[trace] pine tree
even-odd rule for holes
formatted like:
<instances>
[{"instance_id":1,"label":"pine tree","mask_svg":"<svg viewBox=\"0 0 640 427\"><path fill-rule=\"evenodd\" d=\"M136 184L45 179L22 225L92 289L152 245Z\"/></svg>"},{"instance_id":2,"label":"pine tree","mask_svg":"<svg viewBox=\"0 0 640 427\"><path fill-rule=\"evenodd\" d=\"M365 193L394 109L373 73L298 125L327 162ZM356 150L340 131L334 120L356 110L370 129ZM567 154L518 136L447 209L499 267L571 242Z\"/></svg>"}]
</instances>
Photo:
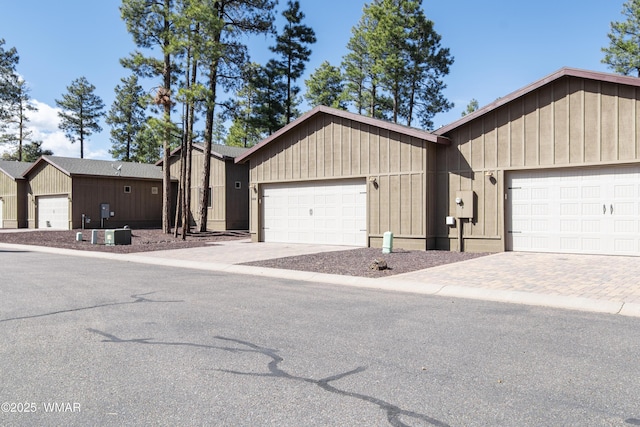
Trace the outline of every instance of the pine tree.
<instances>
[{"instance_id":1,"label":"pine tree","mask_svg":"<svg viewBox=\"0 0 640 427\"><path fill-rule=\"evenodd\" d=\"M228 106L229 112L232 122L226 137L226 145L244 147L250 147L256 144L261 138L261 132L256 126L256 107L258 103L258 89L256 86L256 81L258 74L262 72L261 66L256 63L248 63L244 68L242 74L242 84L235 94L234 100Z\"/></svg>"},{"instance_id":2,"label":"pine tree","mask_svg":"<svg viewBox=\"0 0 640 427\"><path fill-rule=\"evenodd\" d=\"M42 141L33 141L26 144L22 147L22 152L20 155L16 149L12 154L4 153L2 157L3 160L17 161L30 162L34 162L43 155L53 155L54 153L50 150L42 150Z\"/></svg>"},{"instance_id":3,"label":"pine tree","mask_svg":"<svg viewBox=\"0 0 640 427\"><path fill-rule=\"evenodd\" d=\"M282 70L276 61L272 59L264 67L260 67L257 72L253 77L253 86L257 89L253 117L251 124L258 132L264 136L274 133L281 128L286 125L287 109L287 86L285 81L282 77Z\"/></svg>"},{"instance_id":4,"label":"pine tree","mask_svg":"<svg viewBox=\"0 0 640 427\"><path fill-rule=\"evenodd\" d=\"M403 102L408 107L402 112L408 126L412 126L412 119L417 118L424 129L433 129L433 117L438 113L447 111L454 107L453 103L449 102L444 95L445 86L443 79L449 72L450 68L454 61L448 48L441 47L441 36L435 31L433 21L427 19L422 9L415 9L411 21L411 28L407 42L407 75L404 81L407 85L406 93L407 97Z\"/></svg>"},{"instance_id":5,"label":"pine tree","mask_svg":"<svg viewBox=\"0 0 640 427\"><path fill-rule=\"evenodd\" d=\"M347 45L349 52L343 58L342 67L344 71L343 75L345 79L345 97L347 101L354 104L358 114L364 114L368 106L370 105L368 87L368 80L370 76L369 70L371 69L371 59L368 53L368 49L363 34L362 24L364 25L362 18L360 24L352 29L352 36Z\"/></svg>"},{"instance_id":6,"label":"pine tree","mask_svg":"<svg viewBox=\"0 0 640 427\"><path fill-rule=\"evenodd\" d=\"M601 49L605 54L602 62L606 64L616 72L625 75L629 75L634 74L640 78L640 0L628 0L623 6L622 14L626 17L626 20L621 22L611 22L608 37L610 42L609 46Z\"/></svg>"},{"instance_id":7,"label":"pine tree","mask_svg":"<svg viewBox=\"0 0 640 427\"><path fill-rule=\"evenodd\" d=\"M366 110L369 116L391 120L395 122L405 119L407 125L411 125L414 118L418 118L423 127L430 128L434 114L453 108L442 94L446 87L442 79L448 72L453 60L448 49L440 48L440 37L433 28L433 22L426 19L419 2L415 0L375 0L370 4L365 6L359 24L352 29L352 36L347 47L350 52L343 58L343 65L348 99L355 104L359 112Z\"/></svg>"},{"instance_id":8,"label":"pine tree","mask_svg":"<svg viewBox=\"0 0 640 427\"><path fill-rule=\"evenodd\" d=\"M18 78L14 88L15 92L14 97L5 101L5 110L6 116L3 122L6 125L3 127L4 131L0 130L0 144L8 144L16 147L17 160L22 162L23 152L23 147L28 143L32 141L33 133L27 126L30 120L26 113L30 112L37 111L37 107L31 101L28 88L24 80Z\"/></svg>"},{"instance_id":9,"label":"pine tree","mask_svg":"<svg viewBox=\"0 0 640 427\"><path fill-rule=\"evenodd\" d=\"M131 157L131 161L137 162L154 164L163 158L163 143L165 126L162 120L155 117L148 117L143 127L137 134L135 139L134 148ZM172 125L171 138L169 145L171 150L179 145L179 131L175 125Z\"/></svg>"},{"instance_id":10,"label":"pine tree","mask_svg":"<svg viewBox=\"0 0 640 427\"><path fill-rule=\"evenodd\" d=\"M5 40L0 38L0 133L8 126L7 120L12 114L9 107L14 103L19 91L18 84L20 80L16 70L19 62L19 57L15 47L7 49L4 48Z\"/></svg>"},{"instance_id":11,"label":"pine tree","mask_svg":"<svg viewBox=\"0 0 640 427\"><path fill-rule=\"evenodd\" d=\"M163 165L163 193L162 228L164 233L170 233L171 179L169 168L170 145L172 128L171 113L174 102L172 91L173 87L172 63L173 55L182 48L177 42L177 29L173 22L177 19L175 0L122 0L121 15L126 24L128 32L132 35L135 43L139 48L146 49L146 52L153 52L153 48L159 48L160 57L146 56L141 51L136 51L128 58L121 60L122 64L143 77L160 78L162 83L157 89L154 103L162 108L162 117Z\"/></svg>"},{"instance_id":12,"label":"pine tree","mask_svg":"<svg viewBox=\"0 0 640 427\"><path fill-rule=\"evenodd\" d=\"M109 151L113 158L126 161L130 161L133 156L133 151L137 151L137 147L135 146L136 138L145 125L146 119L147 98L143 88L138 82L138 76L132 75L127 78L121 78L122 85L117 85L115 89L116 97L106 118L106 123L112 127L110 132L112 145L112 149Z\"/></svg>"},{"instance_id":13,"label":"pine tree","mask_svg":"<svg viewBox=\"0 0 640 427\"><path fill-rule=\"evenodd\" d=\"M58 114L61 120L59 128L65 132L65 136L69 139L71 143L80 142L80 158L84 158L84 143L87 137L102 130L98 122L103 115L104 104L101 98L94 93L95 87L87 81L86 77L80 77L72 82L67 88L67 93L62 95L62 100L55 100L57 106L62 110Z\"/></svg>"},{"instance_id":14,"label":"pine tree","mask_svg":"<svg viewBox=\"0 0 640 427\"><path fill-rule=\"evenodd\" d=\"M289 0L287 4L289 8L282 13L286 20L286 23L282 33L277 37L275 46L270 48L274 53L279 55L280 59L275 63L282 70L282 74L286 80L285 119L285 124L289 124L291 120L299 115L295 108L298 104L296 98L300 90L300 88L294 84L297 79L301 77L305 69L305 63L309 61L311 51L307 46L316 42L315 32L309 27L301 23L305 16L300 10L300 4L298 0L293 1Z\"/></svg>"},{"instance_id":15,"label":"pine tree","mask_svg":"<svg viewBox=\"0 0 640 427\"><path fill-rule=\"evenodd\" d=\"M379 63L380 58L376 57L380 50L374 46L378 43L383 43L375 40L377 30L378 20L370 11L372 6L368 5L363 10L363 15L358 23L352 30L352 36L347 45L349 52L343 59L343 66L347 80L347 95L349 100L355 103L359 114L365 113L371 117L386 119L390 103L381 86L383 77Z\"/></svg>"},{"instance_id":16,"label":"pine tree","mask_svg":"<svg viewBox=\"0 0 640 427\"><path fill-rule=\"evenodd\" d=\"M201 184L202 188L208 188L210 176L210 163L211 147L214 135L215 108L217 104L218 87L229 89L238 82L242 70L248 58L246 46L240 42L242 35L266 33L271 30L273 21L272 11L275 5L274 0L227 0L223 1L199 0L203 5L201 22L203 58L205 62L203 66L207 75L205 111L205 120L203 162ZM202 191L199 202L198 223L199 231L203 232L207 230L208 204L208 191Z\"/></svg>"},{"instance_id":17,"label":"pine tree","mask_svg":"<svg viewBox=\"0 0 640 427\"><path fill-rule=\"evenodd\" d=\"M474 98L472 99L471 99L466 108L461 114L462 118L463 117L474 112L479 109L479 105L478 101Z\"/></svg>"},{"instance_id":18,"label":"pine tree","mask_svg":"<svg viewBox=\"0 0 640 427\"><path fill-rule=\"evenodd\" d=\"M347 104L345 100L343 79L342 74L339 68L331 65L328 61L324 61L316 71L310 75L309 79L305 81L307 91L304 96L311 106L323 105L335 108L346 110Z\"/></svg>"}]
</instances>

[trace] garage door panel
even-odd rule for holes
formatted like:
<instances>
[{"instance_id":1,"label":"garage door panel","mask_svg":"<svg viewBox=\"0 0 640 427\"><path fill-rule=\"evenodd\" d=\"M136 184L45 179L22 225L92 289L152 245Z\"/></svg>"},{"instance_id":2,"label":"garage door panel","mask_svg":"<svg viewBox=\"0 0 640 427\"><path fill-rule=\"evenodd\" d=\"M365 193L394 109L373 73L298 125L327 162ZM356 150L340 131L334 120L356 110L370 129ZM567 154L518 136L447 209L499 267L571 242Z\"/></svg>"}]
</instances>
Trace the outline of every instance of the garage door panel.
<instances>
[{"instance_id":1,"label":"garage door panel","mask_svg":"<svg viewBox=\"0 0 640 427\"><path fill-rule=\"evenodd\" d=\"M640 255L640 228L638 219L640 215L640 166L546 171L521 171L511 173L508 178L507 248L512 250L578 253Z\"/></svg>"},{"instance_id":2,"label":"garage door panel","mask_svg":"<svg viewBox=\"0 0 640 427\"><path fill-rule=\"evenodd\" d=\"M564 233L579 233L580 231L580 225L578 222L570 220L561 220L560 223L560 231Z\"/></svg>"},{"instance_id":3,"label":"garage door panel","mask_svg":"<svg viewBox=\"0 0 640 427\"><path fill-rule=\"evenodd\" d=\"M602 233L601 221L599 220L585 220L581 222L581 229L582 233Z\"/></svg>"},{"instance_id":4,"label":"garage door panel","mask_svg":"<svg viewBox=\"0 0 640 427\"><path fill-rule=\"evenodd\" d=\"M264 241L329 244L338 244L366 246L366 182L362 180L328 181L309 183L289 183L265 185L263 191ZM285 227L278 217L289 216Z\"/></svg>"},{"instance_id":5,"label":"garage door panel","mask_svg":"<svg viewBox=\"0 0 640 427\"><path fill-rule=\"evenodd\" d=\"M582 238L582 241L581 245L586 251L596 253L602 251L602 249L601 240L596 238Z\"/></svg>"},{"instance_id":6,"label":"garage door panel","mask_svg":"<svg viewBox=\"0 0 640 427\"><path fill-rule=\"evenodd\" d=\"M67 196L56 196L52 197L37 197L38 228L45 229L69 229L69 204Z\"/></svg>"}]
</instances>

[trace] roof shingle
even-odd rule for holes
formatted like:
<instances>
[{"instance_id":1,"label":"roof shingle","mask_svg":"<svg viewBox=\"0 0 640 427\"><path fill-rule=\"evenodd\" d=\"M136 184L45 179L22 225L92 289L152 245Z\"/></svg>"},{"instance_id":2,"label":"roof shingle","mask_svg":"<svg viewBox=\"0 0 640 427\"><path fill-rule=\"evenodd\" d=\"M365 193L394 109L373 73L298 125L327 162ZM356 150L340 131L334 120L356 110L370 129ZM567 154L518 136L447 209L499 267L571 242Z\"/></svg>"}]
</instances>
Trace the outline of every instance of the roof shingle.
<instances>
[{"instance_id":1,"label":"roof shingle","mask_svg":"<svg viewBox=\"0 0 640 427\"><path fill-rule=\"evenodd\" d=\"M33 164L33 163L13 161L0 160L0 170L13 179L24 179L24 174Z\"/></svg>"},{"instance_id":2,"label":"roof shingle","mask_svg":"<svg viewBox=\"0 0 640 427\"><path fill-rule=\"evenodd\" d=\"M163 180L162 168L152 164L125 162L116 160L110 161L49 156L42 156L38 163L41 161L46 161L63 172L70 176L76 175L113 177L117 176L127 178L150 179L159 180Z\"/></svg>"}]
</instances>

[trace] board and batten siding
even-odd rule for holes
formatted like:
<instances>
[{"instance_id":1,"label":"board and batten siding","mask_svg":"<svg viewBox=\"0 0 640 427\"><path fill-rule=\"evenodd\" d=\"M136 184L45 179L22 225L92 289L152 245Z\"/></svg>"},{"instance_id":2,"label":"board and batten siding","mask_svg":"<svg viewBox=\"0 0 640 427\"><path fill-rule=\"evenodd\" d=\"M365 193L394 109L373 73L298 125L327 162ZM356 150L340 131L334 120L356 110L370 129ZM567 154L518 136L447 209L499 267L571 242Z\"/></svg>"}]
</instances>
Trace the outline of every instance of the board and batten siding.
<instances>
[{"instance_id":1,"label":"board and batten siding","mask_svg":"<svg viewBox=\"0 0 640 427\"><path fill-rule=\"evenodd\" d=\"M28 208L28 228L37 228L37 197L42 196L64 196L71 197L72 187L72 182L71 177L62 172L58 169L49 165L45 162L30 173L27 202ZM69 212L72 212L70 199L70 207Z\"/></svg>"},{"instance_id":2,"label":"board and batten siding","mask_svg":"<svg viewBox=\"0 0 640 427\"><path fill-rule=\"evenodd\" d=\"M250 230L254 240L261 240L259 219L260 193L257 188L262 184L354 178L366 178L368 198L368 237L370 246L381 246L383 233L392 230L397 244L409 249L427 249L434 234L428 219L428 207L435 202L435 180L426 171L435 164L435 145L429 142L360 122L324 113L319 113L294 127L252 155L250 165L250 180L256 191L250 190L251 199ZM374 178L378 188L373 183Z\"/></svg>"},{"instance_id":3,"label":"board and batten siding","mask_svg":"<svg viewBox=\"0 0 640 427\"><path fill-rule=\"evenodd\" d=\"M96 177L80 177L76 176L73 180L72 203L73 208L71 214L72 228L82 228L82 214L91 219L91 223L87 224L87 228L99 228L101 223L100 212L101 204L108 203L110 211L115 215L104 221L104 228L115 228L127 225L134 228L160 227L162 216L162 181L122 178ZM124 193L125 185L130 192Z\"/></svg>"},{"instance_id":4,"label":"board and batten siding","mask_svg":"<svg viewBox=\"0 0 640 427\"><path fill-rule=\"evenodd\" d=\"M506 190L503 185L505 174L512 170L598 166L637 163L640 159L640 89L632 86L571 76L564 76L507 103L453 130L446 135L452 140L451 146L438 152L438 185L441 190L437 205L437 216L443 219L448 215L455 215L455 195L457 190L472 190L477 194L476 219L463 223L466 249L471 250L501 251L505 249L504 212ZM437 224L438 246L442 248L455 247L456 229L447 227L442 220ZM493 180L485 173L493 173Z\"/></svg>"},{"instance_id":5,"label":"board and batten siding","mask_svg":"<svg viewBox=\"0 0 640 427\"><path fill-rule=\"evenodd\" d=\"M224 162L215 158L210 158L210 170L209 185L212 189L212 199L210 202L211 208L208 208L207 215L207 230L220 231L225 230L225 195L223 190L225 185L224 172ZM195 225L199 215L202 192L209 189L202 187L202 179L204 167L204 153L199 150L192 150L191 178L191 225ZM180 179L180 158L179 153L172 159L170 172L172 177Z\"/></svg>"},{"instance_id":6,"label":"board and batten siding","mask_svg":"<svg viewBox=\"0 0 640 427\"><path fill-rule=\"evenodd\" d=\"M209 185L212 189L211 208L208 208L207 217L207 229L213 231L238 230L248 230L248 165L242 164L236 164L231 160L225 160L215 157L211 157ZM195 225L199 214L199 205L202 191L203 159L204 153L199 150L193 150L192 154L191 177L191 204L192 208L191 225ZM179 154L172 160L170 166L171 177L180 178L180 159ZM235 181L242 182L240 190L235 190Z\"/></svg>"},{"instance_id":7,"label":"board and batten siding","mask_svg":"<svg viewBox=\"0 0 640 427\"><path fill-rule=\"evenodd\" d=\"M225 199L226 209L226 219L225 224L226 230L248 230L249 226L249 195L248 191L249 181L249 164L236 164L230 160L226 160L226 195ZM236 183L239 183L239 188L236 188Z\"/></svg>"},{"instance_id":8,"label":"board and batten siding","mask_svg":"<svg viewBox=\"0 0 640 427\"><path fill-rule=\"evenodd\" d=\"M3 202L1 206L3 211L0 216L0 228L21 228L26 227L27 223L26 208L26 191L25 193L26 183L23 179L15 180L0 172L0 198Z\"/></svg>"}]
</instances>

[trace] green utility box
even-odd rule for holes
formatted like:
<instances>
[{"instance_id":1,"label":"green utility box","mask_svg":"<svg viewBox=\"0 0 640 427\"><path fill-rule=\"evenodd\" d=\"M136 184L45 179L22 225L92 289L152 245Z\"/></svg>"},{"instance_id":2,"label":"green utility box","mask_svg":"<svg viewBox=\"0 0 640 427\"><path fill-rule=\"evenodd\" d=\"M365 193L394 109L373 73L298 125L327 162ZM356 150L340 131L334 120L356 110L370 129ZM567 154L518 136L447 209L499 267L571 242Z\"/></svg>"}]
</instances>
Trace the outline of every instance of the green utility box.
<instances>
[{"instance_id":1,"label":"green utility box","mask_svg":"<svg viewBox=\"0 0 640 427\"><path fill-rule=\"evenodd\" d=\"M105 230L105 245L109 246L118 245L131 245L131 229L125 228L123 229L119 229Z\"/></svg>"}]
</instances>

